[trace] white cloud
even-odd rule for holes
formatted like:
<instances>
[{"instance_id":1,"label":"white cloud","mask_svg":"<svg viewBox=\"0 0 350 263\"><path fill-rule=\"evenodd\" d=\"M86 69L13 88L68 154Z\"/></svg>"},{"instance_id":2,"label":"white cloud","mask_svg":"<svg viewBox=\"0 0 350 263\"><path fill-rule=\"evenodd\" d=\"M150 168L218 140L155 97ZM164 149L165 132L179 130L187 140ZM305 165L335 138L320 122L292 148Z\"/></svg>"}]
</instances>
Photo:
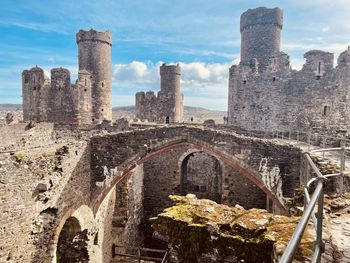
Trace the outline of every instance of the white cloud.
<instances>
[{"instance_id":1,"label":"white cloud","mask_svg":"<svg viewBox=\"0 0 350 263\"><path fill-rule=\"evenodd\" d=\"M328 26L324 27L320 30L323 32L328 32L330 29L330 27Z\"/></svg>"},{"instance_id":2,"label":"white cloud","mask_svg":"<svg viewBox=\"0 0 350 263\"><path fill-rule=\"evenodd\" d=\"M228 83L228 73L231 63L208 63L198 62L186 63L180 62L181 70L181 85L184 93L191 92L195 92L200 95L209 96L223 97L227 95ZM136 61L126 64L118 64L114 65L113 78L113 86L120 88L139 88L141 89L145 87L154 90L159 90L159 67L163 62L159 62L155 64L151 63L147 63Z\"/></svg>"}]
</instances>

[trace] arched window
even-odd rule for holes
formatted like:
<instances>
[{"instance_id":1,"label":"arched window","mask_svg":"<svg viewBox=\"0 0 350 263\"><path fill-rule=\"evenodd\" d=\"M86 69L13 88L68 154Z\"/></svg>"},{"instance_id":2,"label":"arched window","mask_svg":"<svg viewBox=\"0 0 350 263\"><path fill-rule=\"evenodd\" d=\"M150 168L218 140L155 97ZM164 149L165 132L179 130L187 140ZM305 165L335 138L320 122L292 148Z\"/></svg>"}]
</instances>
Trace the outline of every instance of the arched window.
<instances>
[{"instance_id":1,"label":"arched window","mask_svg":"<svg viewBox=\"0 0 350 263\"><path fill-rule=\"evenodd\" d=\"M168 124L169 124L170 120L168 115L165 119L165 123Z\"/></svg>"}]
</instances>

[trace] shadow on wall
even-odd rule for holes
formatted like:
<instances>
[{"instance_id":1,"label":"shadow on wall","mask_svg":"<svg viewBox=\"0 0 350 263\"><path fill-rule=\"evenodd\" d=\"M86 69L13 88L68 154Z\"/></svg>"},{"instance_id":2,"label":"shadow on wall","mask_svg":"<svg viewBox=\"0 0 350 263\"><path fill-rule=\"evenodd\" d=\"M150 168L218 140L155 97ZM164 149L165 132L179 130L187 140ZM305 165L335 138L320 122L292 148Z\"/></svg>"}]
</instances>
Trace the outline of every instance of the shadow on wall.
<instances>
[{"instance_id":1,"label":"shadow on wall","mask_svg":"<svg viewBox=\"0 0 350 263\"><path fill-rule=\"evenodd\" d=\"M33 237L36 248L36 252L31 262L33 263L42 262L52 262L56 252L56 244L59 243L59 236L61 231L63 235L61 240L65 240L64 235L70 239L72 232L81 233L80 228L80 223L75 219L69 219L66 221L78 208L84 205L88 207L90 200L90 148L87 146L81 156L70 176L66 182L60 194L60 196L55 204L51 204L48 201L49 207L40 212L40 220L43 222L41 227L42 231ZM61 182L64 181L64 175L62 174ZM64 222L68 225L63 226Z\"/></svg>"}]
</instances>

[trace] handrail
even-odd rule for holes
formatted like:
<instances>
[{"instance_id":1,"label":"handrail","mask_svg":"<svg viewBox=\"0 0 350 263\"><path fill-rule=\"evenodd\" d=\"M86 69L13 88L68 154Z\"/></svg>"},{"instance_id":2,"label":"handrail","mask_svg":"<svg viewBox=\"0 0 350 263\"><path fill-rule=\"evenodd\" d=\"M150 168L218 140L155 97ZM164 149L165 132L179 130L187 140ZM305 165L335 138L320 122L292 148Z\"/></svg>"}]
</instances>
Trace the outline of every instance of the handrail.
<instances>
[{"instance_id":1,"label":"handrail","mask_svg":"<svg viewBox=\"0 0 350 263\"><path fill-rule=\"evenodd\" d=\"M304 232L311 217L316 231L316 239L314 243L314 247L312 263L320 263L322 253L324 253L325 247L322 237L322 228L324 201L324 184L328 177L339 177L339 194L342 195L343 191L343 179L345 168L345 151L350 149L343 146L338 148L326 148L314 150L305 154L307 162L306 168L307 174L309 165L316 174L316 177L311 179L305 183L304 187L305 199L305 208L298 224L295 229L291 238L281 258L280 263L291 263L298 248ZM340 173L336 173L323 175L311 158L310 153L323 152L323 153L328 151L341 151L340 162ZM317 185L310 199L309 189L311 185L317 181ZM317 215L313 211L316 205L316 201L318 204Z\"/></svg>"},{"instance_id":2,"label":"handrail","mask_svg":"<svg viewBox=\"0 0 350 263\"><path fill-rule=\"evenodd\" d=\"M143 260L157 261L162 263L166 263L167 262L168 254L168 250L155 249L142 247L131 247L120 245L113 244L112 247L112 259L116 256L122 256L137 259L140 263L142 259ZM116 253L115 249L117 248L125 248L129 250L133 250L136 251L136 255L128 253ZM162 255L162 257L158 257L144 256L142 255L142 251L146 252L150 252L160 254Z\"/></svg>"}]
</instances>

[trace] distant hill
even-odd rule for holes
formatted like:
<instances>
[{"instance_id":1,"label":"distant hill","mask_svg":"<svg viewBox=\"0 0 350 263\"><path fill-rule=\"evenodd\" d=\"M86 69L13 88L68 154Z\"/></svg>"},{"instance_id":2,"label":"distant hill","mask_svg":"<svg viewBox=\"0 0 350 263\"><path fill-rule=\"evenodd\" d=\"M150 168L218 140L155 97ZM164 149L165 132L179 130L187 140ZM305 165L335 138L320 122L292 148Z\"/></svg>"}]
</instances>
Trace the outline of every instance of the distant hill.
<instances>
[{"instance_id":1,"label":"distant hill","mask_svg":"<svg viewBox=\"0 0 350 263\"><path fill-rule=\"evenodd\" d=\"M0 110L22 110L22 104L0 104Z\"/></svg>"},{"instance_id":2,"label":"distant hill","mask_svg":"<svg viewBox=\"0 0 350 263\"><path fill-rule=\"evenodd\" d=\"M191 117L193 117L194 121L194 122L198 122L200 123L207 119L214 119L216 123L223 123L223 117L227 115L227 111L219 111L209 110L204 108L198 107L184 106L184 118L185 122L190 122ZM113 107L113 119L125 117L130 118L134 118L135 116L135 107L133 106L126 106L124 107Z\"/></svg>"},{"instance_id":3,"label":"distant hill","mask_svg":"<svg viewBox=\"0 0 350 263\"><path fill-rule=\"evenodd\" d=\"M196 107L184 106L184 118L185 122L191 122L191 117L193 117L195 123L201 123L207 119L214 119L216 123L223 123L223 117L227 115L227 111L217 111L205 109L206 108ZM125 106L123 107L113 107L113 119L122 118L122 117L133 118L135 117L135 106ZM0 104L0 118L5 116L7 111L16 111L20 114L22 110L22 104Z\"/></svg>"}]
</instances>

